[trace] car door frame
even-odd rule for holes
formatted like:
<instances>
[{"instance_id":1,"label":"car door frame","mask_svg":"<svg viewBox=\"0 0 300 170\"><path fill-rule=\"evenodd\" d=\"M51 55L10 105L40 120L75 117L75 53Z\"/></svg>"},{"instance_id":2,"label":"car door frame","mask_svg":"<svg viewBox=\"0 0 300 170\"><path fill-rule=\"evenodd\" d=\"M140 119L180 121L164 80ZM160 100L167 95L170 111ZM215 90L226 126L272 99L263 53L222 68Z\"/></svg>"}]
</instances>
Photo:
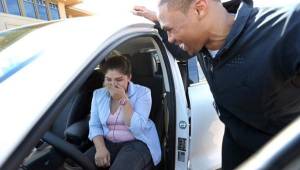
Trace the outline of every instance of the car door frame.
<instances>
[{"instance_id":1,"label":"car door frame","mask_svg":"<svg viewBox=\"0 0 300 170\"><path fill-rule=\"evenodd\" d=\"M153 38L159 47L162 53L168 75L170 89L174 89L173 79L172 74L170 63L167 57L166 52L157 32L153 27L153 25L147 24L143 25L139 25L127 27L111 36L108 40L101 44L99 44L99 48L95 54L92 60L87 64L85 66L70 83L67 87L51 105L43 115L37 122L24 138L14 150L8 157L4 163L2 164L1 168L6 169L17 169L24 159L31 151L39 141L43 135L51 126L58 114L63 109L65 105L72 96L83 84L99 63L114 49L124 42L133 38L149 36ZM170 145L168 156L168 163L167 167L174 170L174 162L173 153L175 146L174 142L175 136L176 131L169 130L168 138ZM175 106L175 94L174 90L170 90L170 92L167 96L169 103L168 108L172 114L176 112L173 106ZM170 122L175 122L177 116L170 116ZM170 124L169 129L175 129L173 124ZM102 49L104 45L106 48Z\"/></svg>"}]
</instances>

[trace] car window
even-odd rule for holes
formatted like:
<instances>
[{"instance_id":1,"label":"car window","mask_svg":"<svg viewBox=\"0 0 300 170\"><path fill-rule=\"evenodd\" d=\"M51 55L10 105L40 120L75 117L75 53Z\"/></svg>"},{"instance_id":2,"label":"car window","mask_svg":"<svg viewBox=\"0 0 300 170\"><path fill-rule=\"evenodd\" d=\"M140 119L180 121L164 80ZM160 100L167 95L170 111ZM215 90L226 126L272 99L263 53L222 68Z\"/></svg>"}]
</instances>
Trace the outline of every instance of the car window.
<instances>
[{"instance_id":1,"label":"car window","mask_svg":"<svg viewBox=\"0 0 300 170\"><path fill-rule=\"evenodd\" d=\"M50 24L55 22L49 22L47 23L30 26L17 29L14 29L6 31L0 33L0 83L2 82L15 73L33 61L40 54L26 55L11 55L3 54L4 50L16 42L29 33L39 28Z\"/></svg>"},{"instance_id":2,"label":"car window","mask_svg":"<svg viewBox=\"0 0 300 170\"><path fill-rule=\"evenodd\" d=\"M198 83L202 81L205 81L205 78L199 63L196 56L191 58L188 61L188 72L189 84L193 84Z\"/></svg>"}]
</instances>

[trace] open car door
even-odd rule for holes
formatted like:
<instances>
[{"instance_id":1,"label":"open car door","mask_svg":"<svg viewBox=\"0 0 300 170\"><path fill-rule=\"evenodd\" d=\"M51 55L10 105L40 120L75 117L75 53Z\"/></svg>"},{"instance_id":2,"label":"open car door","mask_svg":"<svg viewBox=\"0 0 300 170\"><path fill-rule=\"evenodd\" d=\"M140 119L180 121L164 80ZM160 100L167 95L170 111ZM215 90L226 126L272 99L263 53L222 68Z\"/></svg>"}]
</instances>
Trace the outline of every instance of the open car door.
<instances>
[{"instance_id":1,"label":"open car door","mask_svg":"<svg viewBox=\"0 0 300 170\"><path fill-rule=\"evenodd\" d=\"M191 128L190 147L190 169L199 169L203 170L212 169L217 169L221 168L221 153L222 139L224 131L224 127L223 123L219 120L218 115L214 107L214 100L209 88L209 86L199 65L198 61L196 57L189 59L187 64L188 68L188 75L189 81L188 92L190 103L190 124Z\"/></svg>"}]
</instances>

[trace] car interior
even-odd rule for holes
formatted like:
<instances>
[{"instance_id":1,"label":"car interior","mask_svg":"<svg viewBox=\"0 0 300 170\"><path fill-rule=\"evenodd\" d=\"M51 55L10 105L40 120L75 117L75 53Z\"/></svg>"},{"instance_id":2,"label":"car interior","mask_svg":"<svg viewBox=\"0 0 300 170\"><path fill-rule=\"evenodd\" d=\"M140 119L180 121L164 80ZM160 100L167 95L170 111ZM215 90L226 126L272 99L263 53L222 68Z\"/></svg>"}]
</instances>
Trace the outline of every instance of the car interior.
<instances>
[{"instance_id":1,"label":"car interior","mask_svg":"<svg viewBox=\"0 0 300 170\"><path fill-rule=\"evenodd\" d=\"M85 82L80 86L75 94L69 99L67 103L58 115L51 127L32 151L26 158L20 166L20 169L33 170L37 169L50 170L57 169L61 170L66 169L96 169L95 165L83 154L89 148L94 144L88 138L88 125L90 110L92 96L95 89L101 88L104 80L104 75L101 70L101 62L98 65L91 74L87 77ZM166 162L168 162L166 158L168 154L168 124L170 111L169 110L170 107L166 98L166 84L168 78L163 64L161 64L162 58L154 44L153 38L149 37L140 37L131 39L123 43L113 50L110 53L106 58L115 55L124 55L131 61L132 67L132 82L145 86L151 89L152 103L151 113L149 118L155 123L158 133L162 150L162 159L159 165L152 169L165 169Z\"/></svg>"}]
</instances>

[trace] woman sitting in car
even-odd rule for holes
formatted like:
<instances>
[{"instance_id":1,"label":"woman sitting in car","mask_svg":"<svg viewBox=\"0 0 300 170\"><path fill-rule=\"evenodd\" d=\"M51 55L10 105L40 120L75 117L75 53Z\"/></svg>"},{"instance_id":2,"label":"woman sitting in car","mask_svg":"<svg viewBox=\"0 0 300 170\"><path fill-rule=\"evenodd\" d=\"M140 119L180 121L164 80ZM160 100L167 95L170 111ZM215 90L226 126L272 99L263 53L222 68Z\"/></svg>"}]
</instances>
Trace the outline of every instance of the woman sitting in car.
<instances>
[{"instance_id":1,"label":"woman sitting in car","mask_svg":"<svg viewBox=\"0 0 300 170\"><path fill-rule=\"evenodd\" d=\"M152 103L150 90L148 88L131 82L131 65L128 59L123 56L115 56L107 59L101 68L105 74L104 87L94 91L91 107L91 117L89 121L89 139L93 141L95 147L91 148L88 152L88 156L93 160L98 167L109 167L113 170L120 169L150 169L159 163L161 158L161 150L158 135L154 124L149 118Z\"/></svg>"}]
</instances>

